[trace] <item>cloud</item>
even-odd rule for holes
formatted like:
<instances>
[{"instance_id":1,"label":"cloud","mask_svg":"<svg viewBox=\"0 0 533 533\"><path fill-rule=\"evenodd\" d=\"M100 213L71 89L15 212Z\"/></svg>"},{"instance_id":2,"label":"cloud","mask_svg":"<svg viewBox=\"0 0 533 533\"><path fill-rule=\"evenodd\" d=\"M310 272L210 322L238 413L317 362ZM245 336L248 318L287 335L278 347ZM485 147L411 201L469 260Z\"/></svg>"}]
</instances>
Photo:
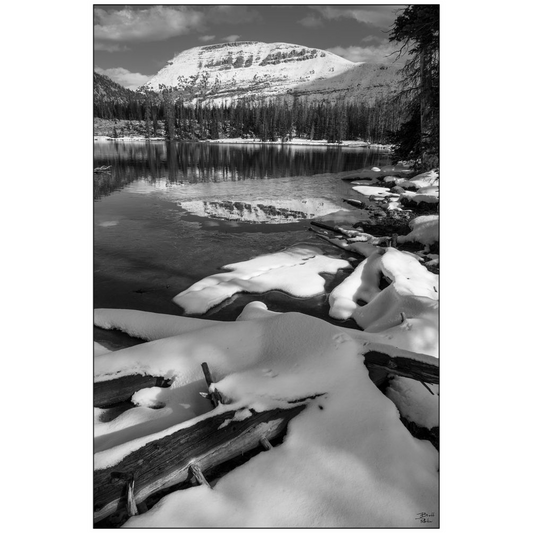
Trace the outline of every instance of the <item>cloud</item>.
<instances>
[{"instance_id":1,"label":"cloud","mask_svg":"<svg viewBox=\"0 0 533 533\"><path fill-rule=\"evenodd\" d=\"M94 50L96 51L119 52L126 51L130 49L126 46L116 44L101 42L95 42L94 45Z\"/></svg>"},{"instance_id":2,"label":"cloud","mask_svg":"<svg viewBox=\"0 0 533 533\"><path fill-rule=\"evenodd\" d=\"M233 34L235 35L230 35L224 38L221 38L221 41L228 42L234 42L239 40L240 39L240 35L237 35Z\"/></svg>"},{"instance_id":3,"label":"cloud","mask_svg":"<svg viewBox=\"0 0 533 533\"><path fill-rule=\"evenodd\" d=\"M94 30L95 50L104 50L110 52L121 51L125 48L120 48L119 43L136 43L161 41L178 36L197 32L205 32L208 26L219 24L234 24L255 22L261 19L259 12L249 6L232 5L228 6L222 5L208 7L199 5L187 6L126 6L118 8L106 7L99 7L94 9ZM205 35L198 38L203 42L207 42L216 36Z\"/></svg>"},{"instance_id":4,"label":"cloud","mask_svg":"<svg viewBox=\"0 0 533 533\"><path fill-rule=\"evenodd\" d=\"M256 22L262 19L260 13L249 6L235 5L220 5L209 8L206 12L206 18L208 22L216 24L224 23L225 24L235 24Z\"/></svg>"},{"instance_id":5,"label":"cloud","mask_svg":"<svg viewBox=\"0 0 533 533\"><path fill-rule=\"evenodd\" d=\"M382 43L387 41L387 40L382 38L375 35L369 35L360 40L363 42L371 42Z\"/></svg>"},{"instance_id":6,"label":"cloud","mask_svg":"<svg viewBox=\"0 0 533 533\"><path fill-rule=\"evenodd\" d=\"M341 7L321 6L311 6L311 9L317 12L325 19L330 20L345 18L351 18L363 23L367 23L380 28L390 28L394 22L398 13L404 7L400 5L390 6L370 6L366 6L345 8Z\"/></svg>"},{"instance_id":7,"label":"cloud","mask_svg":"<svg viewBox=\"0 0 533 533\"><path fill-rule=\"evenodd\" d=\"M389 42L385 42L379 45L369 46L364 47L360 46L341 47L339 46L326 49L330 52L356 63L360 62L379 63L394 63L399 66L403 66L405 58L395 62L397 55L393 53L398 50L398 45Z\"/></svg>"},{"instance_id":8,"label":"cloud","mask_svg":"<svg viewBox=\"0 0 533 533\"><path fill-rule=\"evenodd\" d=\"M119 67L115 68L103 69L97 66L93 69L98 73L109 77L114 81L127 88L132 90L136 90L140 86L146 83L153 76L148 76L137 73L133 73L124 68Z\"/></svg>"},{"instance_id":9,"label":"cloud","mask_svg":"<svg viewBox=\"0 0 533 533\"><path fill-rule=\"evenodd\" d=\"M193 10L186 6L176 6L172 7L162 6L154 6L143 9L136 9L126 6L119 10L96 8L94 12L95 19L94 34L95 41L114 42L137 42L160 41L176 36L186 34L203 27L205 16L202 12Z\"/></svg>"},{"instance_id":10,"label":"cloud","mask_svg":"<svg viewBox=\"0 0 533 533\"><path fill-rule=\"evenodd\" d=\"M317 27L322 25L323 23L321 19L312 14L311 14L298 21L298 23L302 24L303 26L310 27Z\"/></svg>"}]
</instances>

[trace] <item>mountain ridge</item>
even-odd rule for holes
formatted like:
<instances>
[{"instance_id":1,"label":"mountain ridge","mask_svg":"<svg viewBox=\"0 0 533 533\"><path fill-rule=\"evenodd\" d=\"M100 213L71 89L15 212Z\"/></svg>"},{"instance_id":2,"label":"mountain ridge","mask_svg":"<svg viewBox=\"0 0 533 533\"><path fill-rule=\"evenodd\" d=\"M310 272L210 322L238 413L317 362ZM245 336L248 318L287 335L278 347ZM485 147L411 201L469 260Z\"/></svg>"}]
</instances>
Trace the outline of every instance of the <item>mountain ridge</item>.
<instances>
[{"instance_id":1,"label":"mountain ridge","mask_svg":"<svg viewBox=\"0 0 533 533\"><path fill-rule=\"evenodd\" d=\"M398 90L399 84L398 68L391 65L352 62L330 52L289 43L264 43L257 41L241 41L232 43L221 43L195 47L176 54L159 72L139 89L158 92L166 88L174 89L189 101L218 105L244 98L284 98L297 96L311 100L341 100L370 103Z\"/></svg>"},{"instance_id":2,"label":"mountain ridge","mask_svg":"<svg viewBox=\"0 0 533 533\"><path fill-rule=\"evenodd\" d=\"M127 104L129 101L138 99L140 98L140 94L127 88L114 81L107 76L93 71L93 101L96 103L114 102L122 104Z\"/></svg>"}]
</instances>

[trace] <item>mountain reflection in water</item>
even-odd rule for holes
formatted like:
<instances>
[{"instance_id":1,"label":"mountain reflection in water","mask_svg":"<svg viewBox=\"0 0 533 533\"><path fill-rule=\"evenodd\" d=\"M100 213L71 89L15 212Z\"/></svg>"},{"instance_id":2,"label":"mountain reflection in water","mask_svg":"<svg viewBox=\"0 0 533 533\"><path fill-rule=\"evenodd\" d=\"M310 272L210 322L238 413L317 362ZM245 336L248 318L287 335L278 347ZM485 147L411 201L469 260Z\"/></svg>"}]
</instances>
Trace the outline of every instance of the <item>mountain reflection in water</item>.
<instances>
[{"instance_id":1,"label":"mountain reflection in water","mask_svg":"<svg viewBox=\"0 0 533 533\"><path fill-rule=\"evenodd\" d=\"M365 166L379 166L388 162L387 153L376 150L326 147L225 145L201 143L96 142L94 146L94 167L112 165L109 173L94 174L94 307L133 309L177 315L185 312L172 301L173 297L201 279L219 272L222 266L248 260L261 254L278 252L296 244L317 246L332 255L344 253L308 230L310 216L338 210L346 207L342 200L352 193L351 184L340 179L336 172L350 171ZM235 320L246 303L257 300L263 301L272 310L283 312L295 309L328 320L328 305L325 293L314 298L297 300L279 290L261 294L241 294L209 311L207 317L219 320ZM349 274L346 270L333 276L325 275L327 291Z\"/></svg>"},{"instance_id":2,"label":"mountain reflection in water","mask_svg":"<svg viewBox=\"0 0 533 533\"><path fill-rule=\"evenodd\" d=\"M229 201L204 201L200 200L180 202L180 206L190 213L199 216L227 220L235 220L256 223L270 223L283 224L312 218L339 210L337 205L322 198L308 198L304 199L275 200L275 205L258 201L253 202Z\"/></svg>"}]
</instances>

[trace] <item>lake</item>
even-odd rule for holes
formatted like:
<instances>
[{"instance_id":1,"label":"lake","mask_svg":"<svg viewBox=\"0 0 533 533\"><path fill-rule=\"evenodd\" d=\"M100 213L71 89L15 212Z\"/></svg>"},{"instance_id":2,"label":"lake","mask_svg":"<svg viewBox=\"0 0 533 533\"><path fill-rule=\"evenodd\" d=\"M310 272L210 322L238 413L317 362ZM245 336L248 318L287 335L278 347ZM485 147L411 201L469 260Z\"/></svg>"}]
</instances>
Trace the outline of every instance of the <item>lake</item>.
<instances>
[{"instance_id":1,"label":"lake","mask_svg":"<svg viewBox=\"0 0 533 533\"><path fill-rule=\"evenodd\" d=\"M379 166L389 162L387 153L377 149L270 145L241 145L198 143L101 142L94 144L94 167L111 165L110 173L94 174L94 308L125 308L181 315L182 309L171 301L173 297L204 277L217 273L223 265L245 260L264 253L276 252L298 243L312 244L332 255L344 256L342 251L319 239L309 229L308 218L347 207L341 200L350 194L350 184L331 174L369 166ZM264 301L270 309L277 311L295 310L295 299L276 290L264 295L239 295L213 309L203 317L234 321L246 303L255 300ZM298 310L323 318L327 317L326 295L298 301ZM348 273L339 272L336 279L328 276L328 285L335 284Z\"/></svg>"}]
</instances>

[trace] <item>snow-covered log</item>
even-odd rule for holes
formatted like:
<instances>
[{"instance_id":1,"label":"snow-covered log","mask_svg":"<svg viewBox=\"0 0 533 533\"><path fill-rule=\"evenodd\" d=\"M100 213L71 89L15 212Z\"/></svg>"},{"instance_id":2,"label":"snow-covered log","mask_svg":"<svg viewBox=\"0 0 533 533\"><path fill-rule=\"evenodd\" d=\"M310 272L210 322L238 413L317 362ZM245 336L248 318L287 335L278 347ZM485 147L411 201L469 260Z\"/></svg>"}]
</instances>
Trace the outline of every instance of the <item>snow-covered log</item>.
<instances>
[{"instance_id":1,"label":"snow-covered log","mask_svg":"<svg viewBox=\"0 0 533 533\"><path fill-rule=\"evenodd\" d=\"M385 370L390 374L410 378L424 383L439 384L439 373L438 360L434 357L435 364L399 356L391 357L390 355L376 351L369 351L364 354L365 366L369 369L381 369Z\"/></svg>"},{"instance_id":2,"label":"snow-covered log","mask_svg":"<svg viewBox=\"0 0 533 533\"><path fill-rule=\"evenodd\" d=\"M363 209L366 207L364 203L365 202L360 201L360 200L344 198L343 201L348 204L358 208Z\"/></svg>"},{"instance_id":3,"label":"snow-covered log","mask_svg":"<svg viewBox=\"0 0 533 533\"><path fill-rule=\"evenodd\" d=\"M285 409L280 408L258 412L245 409L231 410L201 418L197 423L152 441L127 455L117 465L94 471L94 519L95 523L118 511L128 509L128 491L131 486L131 478L135 480L135 494L130 499L130 504L140 505L151 495L167 487L185 488L190 486L196 478L193 469L206 474L216 466L259 446L262 441L273 439L284 431L289 421L297 415L307 406L302 401Z\"/></svg>"},{"instance_id":4,"label":"snow-covered log","mask_svg":"<svg viewBox=\"0 0 533 533\"><path fill-rule=\"evenodd\" d=\"M98 381L94 383L93 400L94 407L101 408L107 408L122 402L130 400L134 393L143 388L156 387L169 387L172 381L162 377L149 375L133 374L115 379L102 381Z\"/></svg>"},{"instance_id":5,"label":"snow-covered log","mask_svg":"<svg viewBox=\"0 0 533 533\"><path fill-rule=\"evenodd\" d=\"M339 227L338 226L334 226L320 222L315 220L311 220L310 223L312 225L318 227L322 229L325 229L332 232L338 233L342 233Z\"/></svg>"}]
</instances>

